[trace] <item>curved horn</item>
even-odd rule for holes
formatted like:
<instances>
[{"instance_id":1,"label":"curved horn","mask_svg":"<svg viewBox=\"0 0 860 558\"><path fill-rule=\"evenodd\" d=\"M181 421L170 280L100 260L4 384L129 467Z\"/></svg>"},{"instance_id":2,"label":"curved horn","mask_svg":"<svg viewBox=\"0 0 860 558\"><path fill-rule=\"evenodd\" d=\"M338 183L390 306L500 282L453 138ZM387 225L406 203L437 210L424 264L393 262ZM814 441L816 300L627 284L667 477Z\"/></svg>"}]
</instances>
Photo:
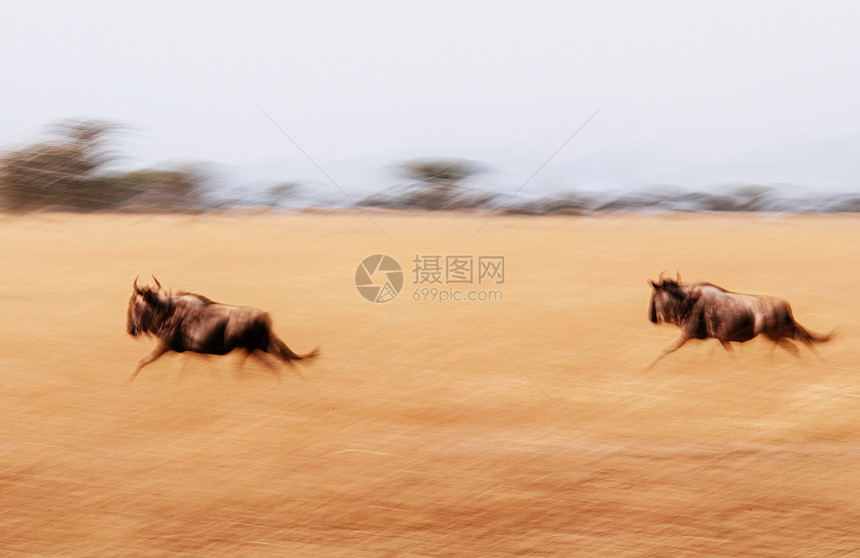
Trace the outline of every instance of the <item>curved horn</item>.
<instances>
[{"instance_id":1,"label":"curved horn","mask_svg":"<svg viewBox=\"0 0 860 558\"><path fill-rule=\"evenodd\" d=\"M681 282L681 277L678 271L676 270L677 283L679 283L679 285L682 281Z\"/></svg>"},{"instance_id":2,"label":"curved horn","mask_svg":"<svg viewBox=\"0 0 860 558\"><path fill-rule=\"evenodd\" d=\"M162 288L162 287L159 281L156 279L154 275L152 275L154 281L158 289L161 290Z\"/></svg>"},{"instance_id":3,"label":"curved horn","mask_svg":"<svg viewBox=\"0 0 860 558\"><path fill-rule=\"evenodd\" d=\"M137 281L139 277L139 275L135 278L133 286L136 293L141 294L143 293L137 283Z\"/></svg>"},{"instance_id":4,"label":"curved horn","mask_svg":"<svg viewBox=\"0 0 860 558\"><path fill-rule=\"evenodd\" d=\"M665 279L664 279L667 272L665 270L661 272L658 278L659 283L663 283Z\"/></svg>"}]
</instances>

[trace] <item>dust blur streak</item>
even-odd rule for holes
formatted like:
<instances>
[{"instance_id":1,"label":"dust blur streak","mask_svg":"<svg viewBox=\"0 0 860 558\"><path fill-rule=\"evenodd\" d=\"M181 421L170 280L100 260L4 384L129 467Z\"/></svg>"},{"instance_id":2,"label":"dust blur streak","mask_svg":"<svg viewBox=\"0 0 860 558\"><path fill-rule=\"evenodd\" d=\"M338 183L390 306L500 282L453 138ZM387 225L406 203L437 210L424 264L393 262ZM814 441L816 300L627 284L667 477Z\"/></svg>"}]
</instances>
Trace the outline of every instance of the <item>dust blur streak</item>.
<instances>
[{"instance_id":1,"label":"dust blur streak","mask_svg":"<svg viewBox=\"0 0 860 558\"><path fill-rule=\"evenodd\" d=\"M466 316L469 321L513 364L545 397L549 401L563 414L565 418L579 430L596 448L600 447L569 415L556 401L552 399L540 385L511 357L470 317Z\"/></svg>"},{"instance_id":2,"label":"dust blur streak","mask_svg":"<svg viewBox=\"0 0 860 558\"><path fill-rule=\"evenodd\" d=\"M541 172L545 166L557 156L567 145L571 141L581 132L590 121L594 119L597 115L604 107L601 106L588 118L551 154L528 178L518 189L511 194L503 205L495 210L491 214L467 240L466 245L500 212L506 208L517 194L527 185L533 180L535 176Z\"/></svg>"},{"instance_id":3,"label":"dust blur streak","mask_svg":"<svg viewBox=\"0 0 860 558\"><path fill-rule=\"evenodd\" d=\"M326 387L351 360L368 345L377 334L390 322L394 315L392 313L380 327L371 334L369 338L356 349L353 354L346 359L312 395L302 403L266 441L259 450L262 451L271 440L303 409Z\"/></svg>"},{"instance_id":4,"label":"dust blur streak","mask_svg":"<svg viewBox=\"0 0 860 558\"><path fill-rule=\"evenodd\" d=\"M362 215L369 221L391 242L395 244L393 240L381 227L377 222L373 220L367 212L362 208L358 206L356 201L344 191L330 175L306 152L298 144L275 120L258 105L255 105L260 112L280 131L283 136L287 138L298 151L313 164L321 174L347 198L353 206L358 208Z\"/></svg>"}]
</instances>

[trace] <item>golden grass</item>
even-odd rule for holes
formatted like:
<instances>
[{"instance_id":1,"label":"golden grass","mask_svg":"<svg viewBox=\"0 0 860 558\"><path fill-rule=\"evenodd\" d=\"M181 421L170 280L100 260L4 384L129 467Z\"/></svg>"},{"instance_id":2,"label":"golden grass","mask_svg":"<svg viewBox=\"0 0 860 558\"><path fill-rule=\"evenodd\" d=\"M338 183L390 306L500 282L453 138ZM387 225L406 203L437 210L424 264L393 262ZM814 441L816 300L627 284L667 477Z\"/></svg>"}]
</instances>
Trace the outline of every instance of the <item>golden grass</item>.
<instances>
[{"instance_id":1,"label":"golden grass","mask_svg":"<svg viewBox=\"0 0 860 558\"><path fill-rule=\"evenodd\" d=\"M466 241L488 215L371 213L384 235L362 214L344 213L242 216L41 216L0 218L0 367L3 410L0 416L0 554L7 556L151 556L196 554L210 556L686 556L845 556L860 549L860 333L857 326L860 217L695 215L529 218L495 216L471 242ZM125 334L125 311L134 275L153 273L168 286L200 292L216 300L267 309L280 336L298 353L322 345L322 357L276 375L253 359L237 370L238 357L165 356L128 381L135 364L153 345ZM799 360L758 340L743 345L734 360L713 341L691 343L647 372L644 366L677 336L677 329L647 322L648 280L665 269L734 290L777 295L790 300L798 320L813 332L839 328L836 340L820 347L824 361L804 349ZM411 260L418 254L505 255L507 274L502 301L440 304L412 301ZM363 256L386 252L403 264L408 282L395 301L374 305L363 300L352 285L355 268Z\"/></svg>"}]
</instances>

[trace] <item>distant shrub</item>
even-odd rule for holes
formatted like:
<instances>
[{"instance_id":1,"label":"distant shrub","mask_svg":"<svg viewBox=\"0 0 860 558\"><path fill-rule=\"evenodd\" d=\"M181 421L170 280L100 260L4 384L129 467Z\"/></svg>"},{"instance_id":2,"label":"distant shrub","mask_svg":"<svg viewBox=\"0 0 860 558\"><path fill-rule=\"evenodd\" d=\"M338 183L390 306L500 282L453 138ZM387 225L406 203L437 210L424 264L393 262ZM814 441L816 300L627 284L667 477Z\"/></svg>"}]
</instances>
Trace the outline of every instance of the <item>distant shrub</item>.
<instances>
[{"instance_id":1,"label":"distant shrub","mask_svg":"<svg viewBox=\"0 0 860 558\"><path fill-rule=\"evenodd\" d=\"M64 122L53 127L54 138L0 154L0 197L5 210L15 212L26 212L38 210L53 210L85 212L110 210L131 211L187 211L201 206L204 188L200 175L189 170L168 170L146 169L123 174L109 173L106 168L117 156L108 149L108 137L120 127L115 124L99 121Z\"/></svg>"},{"instance_id":2,"label":"distant shrub","mask_svg":"<svg viewBox=\"0 0 860 558\"><path fill-rule=\"evenodd\" d=\"M142 169L105 179L109 186L105 189L118 195L106 208L137 212L186 212L199 210L203 205L204 186L201 177L191 170L186 169L182 170Z\"/></svg>"},{"instance_id":3,"label":"distant shrub","mask_svg":"<svg viewBox=\"0 0 860 558\"><path fill-rule=\"evenodd\" d=\"M483 167L471 161L456 159L418 159L402 164L398 167L399 173L413 182L389 194L378 194L365 199L357 204L361 206L402 209L441 210L474 209L491 206L497 195L470 191L464 187L463 183L475 174L483 171Z\"/></svg>"},{"instance_id":4,"label":"distant shrub","mask_svg":"<svg viewBox=\"0 0 860 558\"><path fill-rule=\"evenodd\" d=\"M4 154L0 158L0 191L7 209L13 211L30 211L44 208L83 211L102 205L110 194L101 171L113 158L104 145L106 137L115 128L110 123L92 122L66 122L55 127L58 138L24 147Z\"/></svg>"}]
</instances>

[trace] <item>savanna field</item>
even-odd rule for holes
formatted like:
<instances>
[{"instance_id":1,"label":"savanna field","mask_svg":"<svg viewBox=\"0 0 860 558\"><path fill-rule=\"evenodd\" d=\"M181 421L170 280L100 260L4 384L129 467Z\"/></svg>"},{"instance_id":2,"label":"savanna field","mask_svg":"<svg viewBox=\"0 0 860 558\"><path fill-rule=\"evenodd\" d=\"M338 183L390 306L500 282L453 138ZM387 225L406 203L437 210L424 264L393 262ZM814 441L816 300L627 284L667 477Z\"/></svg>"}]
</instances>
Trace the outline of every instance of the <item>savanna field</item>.
<instances>
[{"instance_id":1,"label":"savanna field","mask_svg":"<svg viewBox=\"0 0 860 558\"><path fill-rule=\"evenodd\" d=\"M584 217L523 217L457 213L333 213L173 216L43 214L0 217L0 556L846 556L860 553L860 235L860 217L679 214ZM321 347L318 359L272 370L257 359L168 354L128 379L155 341L126 334L126 311L135 275L151 285L153 273L166 288L196 291L220 302L256 306L271 313L275 332L297 353ZM738 347L734 358L714 340L691 342L649 371L645 367L679 336L678 328L648 322L649 284L664 270L738 291L787 298L799 323L819 334L838 328L835 340L819 346L820 360L804 346L799 359L759 338ZM505 256L504 283L448 285L444 288L500 291L501 300L441 303L423 299L412 272L416 255ZM354 286L356 266L371 254L388 254L402 265L406 284L395 300L379 305L364 300Z\"/></svg>"}]
</instances>

